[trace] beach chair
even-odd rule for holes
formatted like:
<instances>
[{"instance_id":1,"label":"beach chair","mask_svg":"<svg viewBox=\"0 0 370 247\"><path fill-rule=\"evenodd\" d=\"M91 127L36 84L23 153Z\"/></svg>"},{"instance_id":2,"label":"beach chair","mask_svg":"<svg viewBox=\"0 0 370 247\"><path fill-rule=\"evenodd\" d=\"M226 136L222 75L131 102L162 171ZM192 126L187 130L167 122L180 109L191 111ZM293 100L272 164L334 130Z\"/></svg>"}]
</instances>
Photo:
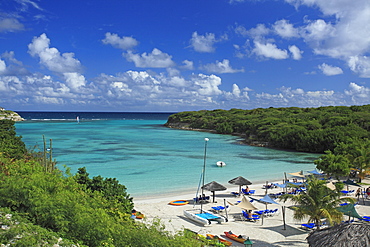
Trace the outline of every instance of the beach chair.
<instances>
[{"instance_id":1,"label":"beach chair","mask_svg":"<svg viewBox=\"0 0 370 247\"><path fill-rule=\"evenodd\" d=\"M368 217L364 216L364 217L360 219L361 221L370 222L370 217Z\"/></svg>"},{"instance_id":2,"label":"beach chair","mask_svg":"<svg viewBox=\"0 0 370 247\"><path fill-rule=\"evenodd\" d=\"M213 211L218 212L223 212L225 209L226 211L229 206L227 205L226 207L222 206L217 206L211 207Z\"/></svg>"},{"instance_id":3,"label":"beach chair","mask_svg":"<svg viewBox=\"0 0 370 247\"><path fill-rule=\"evenodd\" d=\"M301 226L302 228L310 230L314 228L315 226L315 224L313 223L308 223L306 224L301 224Z\"/></svg>"},{"instance_id":4,"label":"beach chair","mask_svg":"<svg viewBox=\"0 0 370 247\"><path fill-rule=\"evenodd\" d=\"M246 195L251 195L255 194L255 190L251 190L248 192L244 189L242 189L242 193Z\"/></svg>"},{"instance_id":5,"label":"beach chair","mask_svg":"<svg viewBox=\"0 0 370 247\"><path fill-rule=\"evenodd\" d=\"M235 196L239 196L241 194L238 192L231 192L231 194L233 194Z\"/></svg>"},{"instance_id":6,"label":"beach chair","mask_svg":"<svg viewBox=\"0 0 370 247\"><path fill-rule=\"evenodd\" d=\"M273 216L277 213L278 209L272 209L271 211L270 209L268 215L271 216Z\"/></svg>"},{"instance_id":7,"label":"beach chair","mask_svg":"<svg viewBox=\"0 0 370 247\"><path fill-rule=\"evenodd\" d=\"M260 219L260 216L258 215L252 215L252 217L249 217L248 213L247 212L243 210L242 213L242 220L245 220L255 222Z\"/></svg>"}]
</instances>

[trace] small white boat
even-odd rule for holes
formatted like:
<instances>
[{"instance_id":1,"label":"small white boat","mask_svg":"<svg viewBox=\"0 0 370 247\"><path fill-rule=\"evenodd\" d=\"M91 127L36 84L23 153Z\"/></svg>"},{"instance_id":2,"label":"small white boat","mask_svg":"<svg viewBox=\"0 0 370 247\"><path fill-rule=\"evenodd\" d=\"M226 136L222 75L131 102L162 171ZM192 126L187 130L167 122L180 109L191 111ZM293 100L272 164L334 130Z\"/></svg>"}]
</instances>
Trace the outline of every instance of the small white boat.
<instances>
[{"instance_id":1,"label":"small white boat","mask_svg":"<svg viewBox=\"0 0 370 247\"><path fill-rule=\"evenodd\" d=\"M226 163L222 161L219 161L215 164L219 167L223 167L226 166Z\"/></svg>"},{"instance_id":2,"label":"small white boat","mask_svg":"<svg viewBox=\"0 0 370 247\"><path fill-rule=\"evenodd\" d=\"M221 224L227 222L227 220L224 216L216 215L211 212L204 210L196 209L192 209L194 210L184 210L184 216L204 226L208 226L212 224L212 223L216 223Z\"/></svg>"}]
</instances>

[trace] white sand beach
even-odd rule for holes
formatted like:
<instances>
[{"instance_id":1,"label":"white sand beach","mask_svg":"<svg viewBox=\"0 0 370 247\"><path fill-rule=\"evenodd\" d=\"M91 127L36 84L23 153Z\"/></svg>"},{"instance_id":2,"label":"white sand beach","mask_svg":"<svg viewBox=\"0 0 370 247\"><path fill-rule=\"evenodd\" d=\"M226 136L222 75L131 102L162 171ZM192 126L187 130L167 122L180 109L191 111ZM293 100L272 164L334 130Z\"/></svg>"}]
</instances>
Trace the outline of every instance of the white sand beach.
<instances>
[{"instance_id":1,"label":"white sand beach","mask_svg":"<svg viewBox=\"0 0 370 247\"><path fill-rule=\"evenodd\" d=\"M230 221L224 224L216 224L209 226L203 226L184 217L183 210L194 209L192 202L196 192L193 193L146 199L140 199L134 200L135 205L135 209L145 214L145 219L141 220L147 223L158 217L165 226L167 231L176 232L185 228L190 229L203 235L210 234L217 235L228 240L223 233L226 231L231 231L237 235L245 235L251 239L256 247L261 246L267 247L272 246L308 246L306 239L311 230L302 229L301 224L308 222L294 220L292 210L286 207L286 212L285 219L286 225L284 230L282 207L283 205L290 206L289 201L285 204L278 200L276 201L281 205L272 204L268 204L267 209L278 209L277 213L273 216L267 217L256 222L245 221L241 220L241 208L234 206L230 206L227 212ZM211 195L211 202L203 204L203 209L209 210L211 207L224 205L224 199L228 202L234 203L242 199L230 194L239 190L239 186L233 186L229 185L225 185L228 189L224 191L216 192L216 203L213 203L211 193L207 191L206 195ZM360 199L360 203L355 207L360 216L370 215L370 199ZM261 198L265 195L265 191L262 187L262 184L253 184L248 187L256 191L253 197L257 198ZM168 203L174 200L188 200L190 203L186 205L178 206L169 205ZM255 201L252 204L260 210L267 208L264 204ZM269 189L268 193L276 193L283 190L280 188ZM230 239L233 244L232 246L245 246ZM370 179L365 179L364 183L370 184ZM355 190L358 188L350 185L349 189ZM196 203L195 208L200 208L199 204ZM221 215L226 215L226 212L222 212ZM349 218L345 215L345 219Z\"/></svg>"}]
</instances>

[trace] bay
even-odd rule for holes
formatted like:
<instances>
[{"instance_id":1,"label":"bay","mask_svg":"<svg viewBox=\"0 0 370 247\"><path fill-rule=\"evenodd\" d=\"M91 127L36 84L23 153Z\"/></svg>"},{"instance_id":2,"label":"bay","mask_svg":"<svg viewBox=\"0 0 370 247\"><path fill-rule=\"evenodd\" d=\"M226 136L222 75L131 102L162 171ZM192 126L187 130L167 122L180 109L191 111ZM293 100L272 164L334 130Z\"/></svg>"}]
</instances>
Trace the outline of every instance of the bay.
<instances>
[{"instance_id":1,"label":"bay","mask_svg":"<svg viewBox=\"0 0 370 247\"><path fill-rule=\"evenodd\" d=\"M206 182L216 181L228 187L227 181L241 175L254 183L263 183L267 181L282 180L285 172L309 171L315 168L313 161L320 155L306 153L285 151L259 147L255 147L242 144L240 138L234 136L192 131L172 129L164 127L170 113L117 113L25 112L18 112L27 121L16 123L17 133L30 149L34 148L43 149L43 134L49 146L51 138L53 155L57 162L58 168L64 170L64 165L70 168L73 174L81 167L86 167L90 177L100 175L104 177L114 177L127 187L127 192L136 198L194 191L194 195L199 183L200 177L206 153ZM219 167L215 164L220 160L226 163L226 167ZM207 144L204 138L209 138ZM75 121L78 115L79 122Z\"/></svg>"}]
</instances>

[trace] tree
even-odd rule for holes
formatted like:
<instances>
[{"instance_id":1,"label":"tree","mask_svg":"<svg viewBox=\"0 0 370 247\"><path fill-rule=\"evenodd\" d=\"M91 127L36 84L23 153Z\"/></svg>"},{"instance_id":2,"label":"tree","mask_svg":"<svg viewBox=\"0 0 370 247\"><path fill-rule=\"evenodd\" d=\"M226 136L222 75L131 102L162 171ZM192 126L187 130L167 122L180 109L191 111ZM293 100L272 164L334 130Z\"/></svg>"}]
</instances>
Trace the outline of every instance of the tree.
<instances>
[{"instance_id":1,"label":"tree","mask_svg":"<svg viewBox=\"0 0 370 247\"><path fill-rule=\"evenodd\" d=\"M328 220L330 225L334 223L341 223L344 214L336 209L341 202L347 202L354 203L356 199L350 198L340 198L340 188L337 188L337 190L332 190L325 186L326 181L320 180L312 176L307 180L307 190L300 193L296 195L290 194L286 194L280 197L280 200L286 201L289 200L293 201L296 205L291 208L294 210L294 218L298 220L302 220L306 217L308 217L308 223L314 222L318 229L320 229L321 221L324 218Z\"/></svg>"},{"instance_id":2,"label":"tree","mask_svg":"<svg viewBox=\"0 0 370 247\"><path fill-rule=\"evenodd\" d=\"M349 159L344 155L336 155L331 151L325 151L326 154L319 157L319 159L314 161L316 165L317 169L318 169L326 173L327 175L336 177L337 180L339 180L341 176L348 176L350 172L350 167L351 167Z\"/></svg>"},{"instance_id":3,"label":"tree","mask_svg":"<svg viewBox=\"0 0 370 247\"><path fill-rule=\"evenodd\" d=\"M8 120L0 120L0 153L3 153L6 157L19 159L23 157L27 152L25 144L23 142L19 136L16 136L15 126L14 125L14 121Z\"/></svg>"},{"instance_id":4,"label":"tree","mask_svg":"<svg viewBox=\"0 0 370 247\"><path fill-rule=\"evenodd\" d=\"M355 170L358 177L360 183L370 169L370 141L367 139L352 138L346 143L342 142L338 144L334 151L335 154L345 155L349 160L352 165L351 167Z\"/></svg>"}]
</instances>

